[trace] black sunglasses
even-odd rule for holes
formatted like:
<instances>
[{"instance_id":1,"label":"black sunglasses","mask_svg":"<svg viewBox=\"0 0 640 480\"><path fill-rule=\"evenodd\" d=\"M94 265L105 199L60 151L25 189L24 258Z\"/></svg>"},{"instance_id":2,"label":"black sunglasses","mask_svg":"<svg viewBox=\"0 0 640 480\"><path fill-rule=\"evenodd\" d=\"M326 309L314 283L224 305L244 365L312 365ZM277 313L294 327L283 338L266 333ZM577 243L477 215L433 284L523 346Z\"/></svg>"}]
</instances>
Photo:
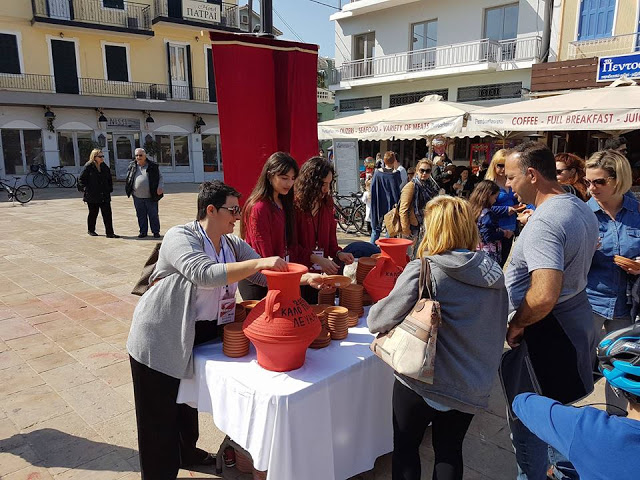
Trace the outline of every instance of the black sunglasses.
<instances>
[{"instance_id":1,"label":"black sunglasses","mask_svg":"<svg viewBox=\"0 0 640 480\"><path fill-rule=\"evenodd\" d=\"M611 177L604 178L600 178L592 180L584 179L584 181L587 187L592 186L590 185L597 186L603 186L607 184L609 180L610 179L615 178L610 176Z\"/></svg>"},{"instance_id":2,"label":"black sunglasses","mask_svg":"<svg viewBox=\"0 0 640 480\"><path fill-rule=\"evenodd\" d=\"M496 164L496 168L505 168L505 164Z\"/></svg>"},{"instance_id":3,"label":"black sunglasses","mask_svg":"<svg viewBox=\"0 0 640 480\"><path fill-rule=\"evenodd\" d=\"M569 170L569 168L566 168L562 169L556 169L556 173L557 175L561 175L564 171Z\"/></svg>"},{"instance_id":4,"label":"black sunglasses","mask_svg":"<svg viewBox=\"0 0 640 480\"><path fill-rule=\"evenodd\" d=\"M431 168L427 169L420 168L419 171L419 173L424 174L431 173L432 169Z\"/></svg>"},{"instance_id":5,"label":"black sunglasses","mask_svg":"<svg viewBox=\"0 0 640 480\"><path fill-rule=\"evenodd\" d=\"M237 206L230 207L222 206L217 209L221 209L220 208L228 210L232 215L238 215L240 214L242 210L241 207L236 205Z\"/></svg>"},{"instance_id":6,"label":"black sunglasses","mask_svg":"<svg viewBox=\"0 0 640 480\"><path fill-rule=\"evenodd\" d=\"M97 158L104 158L104 155L96 155Z\"/></svg>"}]
</instances>

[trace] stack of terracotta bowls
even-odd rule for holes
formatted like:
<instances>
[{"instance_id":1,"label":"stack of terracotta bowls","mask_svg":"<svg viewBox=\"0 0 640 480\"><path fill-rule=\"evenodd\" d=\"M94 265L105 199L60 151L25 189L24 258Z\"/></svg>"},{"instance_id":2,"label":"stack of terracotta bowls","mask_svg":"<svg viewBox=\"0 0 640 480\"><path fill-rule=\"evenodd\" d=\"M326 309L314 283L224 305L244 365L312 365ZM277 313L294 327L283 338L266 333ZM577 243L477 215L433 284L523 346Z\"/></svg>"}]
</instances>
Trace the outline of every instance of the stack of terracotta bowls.
<instances>
[{"instance_id":1,"label":"stack of terracotta bowls","mask_svg":"<svg viewBox=\"0 0 640 480\"><path fill-rule=\"evenodd\" d=\"M246 315L248 316L251 311L259 302L259 300L247 300L239 303L244 307L246 311Z\"/></svg>"},{"instance_id":2,"label":"stack of terracotta bowls","mask_svg":"<svg viewBox=\"0 0 640 480\"><path fill-rule=\"evenodd\" d=\"M333 307L328 307L325 311L327 318L327 324L330 334L332 340L340 340L346 338L348 334L348 309L340 306Z\"/></svg>"},{"instance_id":3,"label":"stack of terracotta bowls","mask_svg":"<svg viewBox=\"0 0 640 480\"><path fill-rule=\"evenodd\" d=\"M363 299L364 287L361 285L353 284L340 289L340 305L345 307L361 316L364 314L363 303Z\"/></svg>"},{"instance_id":4,"label":"stack of terracotta bowls","mask_svg":"<svg viewBox=\"0 0 640 480\"><path fill-rule=\"evenodd\" d=\"M370 257L362 257L358 259L356 271L356 283L362 285L365 278L370 271L376 264L376 260Z\"/></svg>"},{"instance_id":5,"label":"stack of terracotta bowls","mask_svg":"<svg viewBox=\"0 0 640 480\"><path fill-rule=\"evenodd\" d=\"M322 325L322 329L318 337L314 340L310 346L310 348L317 349L325 348L329 345L331 341L331 337L327 325L327 318L325 313L325 309L331 306L322 304L320 305L312 305L311 308L320 320Z\"/></svg>"},{"instance_id":6,"label":"stack of terracotta bowls","mask_svg":"<svg viewBox=\"0 0 640 480\"><path fill-rule=\"evenodd\" d=\"M336 288L330 288L324 289L319 290L318 295L318 304L324 304L335 305Z\"/></svg>"},{"instance_id":7,"label":"stack of terracotta bowls","mask_svg":"<svg viewBox=\"0 0 640 480\"><path fill-rule=\"evenodd\" d=\"M223 352L226 356L234 358L241 357L247 355L249 351L249 340L243 332L242 326L243 324L239 322L235 322L224 325L223 344Z\"/></svg>"},{"instance_id":8,"label":"stack of terracotta bowls","mask_svg":"<svg viewBox=\"0 0 640 480\"><path fill-rule=\"evenodd\" d=\"M247 311L245 307L241 304L236 304L235 315L234 323L235 322L243 322L245 319L247 315Z\"/></svg>"}]
</instances>

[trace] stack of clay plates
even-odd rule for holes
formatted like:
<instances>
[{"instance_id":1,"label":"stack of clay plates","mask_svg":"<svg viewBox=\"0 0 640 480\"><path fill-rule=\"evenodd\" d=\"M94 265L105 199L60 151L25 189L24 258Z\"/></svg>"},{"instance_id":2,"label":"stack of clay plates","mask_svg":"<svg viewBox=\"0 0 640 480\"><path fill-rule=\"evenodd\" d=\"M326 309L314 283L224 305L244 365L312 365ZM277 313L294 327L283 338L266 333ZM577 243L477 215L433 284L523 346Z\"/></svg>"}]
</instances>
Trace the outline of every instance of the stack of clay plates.
<instances>
[{"instance_id":1,"label":"stack of clay plates","mask_svg":"<svg viewBox=\"0 0 640 480\"><path fill-rule=\"evenodd\" d=\"M311 308L313 312L317 315L323 325L326 324L326 315L324 312L327 307L332 305L321 304L319 305L311 305Z\"/></svg>"},{"instance_id":2,"label":"stack of clay plates","mask_svg":"<svg viewBox=\"0 0 640 480\"><path fill-rule=\"evenodd\" d=\"M259 300L247 300L239 303L244 307L246 311L246 315L248 316L251 311L259 302Z\"/></svg>"},{"instance_id":3,"label":"stack of clay plates","mask_svg":"<svg viewBox=\"0 0 640 480\"><path fill-rule=\"evenodd\" d=\"M633 260L624 256L614 255L614 263L624 269L639 270L640 268L640 263Z\"/></svg>"},{"instance_id":4,"label":"stack of clay plates","mask_svg":"<svg viewBox=\"0 0 640 480\"><path fill-rule=\"evenodd\" d=\"M346 338L348 334L348 309L340 306L326 308L325 312L327 315L327 324L330 334L332 340L340 340Z\"/></svg>"},{"instance_id":5,"label":"stack of clay plates","mask_svg":"<svg viewBox=\"0 0 640 480\"><path fill-rule=\"evenodd\" d=\"M353 284L340 289L340 305L345 307L361 316L364 314L363 303L363 299L364 287L361 285Z\"/></svg>"},{"instance_id":6,"label":"stack of clay plates","mask_svg":"<svg viewBox=\"0 0 640 480\"><path fill-rule=\"evenodd\" d=\"M363 284L365 278L370 271L376 264L376 260L370 257L361 257L358 261L356 271L356 280L357 284Z\"/></svg>"},{"instance_id":7,"label":"stack of clay plates","mask_svg":"<svg viewBox=\"0 0 640 480\"><path fill-rule=\"evenodd\" d=\"M324 304L335 305L336 288L330 288L324 289L319 290L318 295L318 304Z\"/></svg>"},{"instance_id":8,"label":"stack of clay plates","mask_svg":"<svg viewBox=\"0 0 640 480\"><path fill-rule=\"evenodd\" d=\"M247 313L247 311L245 307L241 304L236 304L235 315L234 323L235 322L242 322L246 319Z\"/></svg>"},{"instance_id":9,"label":"stack of clay plates","mask_svg":"<svg viewBox=\"0 0 640 480\"><path fill-rule=\"evenodd\" d=\"M357 312L352 310L349 310L348 315L348 326L349 328L357 326L361 315Z\"/></svg>"},{"instance_id":10,"label":"stack of clay plates","mask_svg":"<svg viewBox=\"0 0 640 480\"><path fill-rule=\"evenodd\" d=\"M372 257L369 258L375 259L379 258L382 254L381 253L377 253L370 256Z\"/></svg>"},{"instance_id":11,"label":"stack of clay plates","mask_svg":"<svg viewBox=\"0 0 640 480\"><path fill-rule=\"evenodd\" d=\"M318 317L322 325L322 329L320 333L312 343L309 348L317 349L324 348L328 346L331 341L331 337L327 325L327 317L324 312L327 307L330 307L330 305L312 305L311 308Z\"/></svg>"},{"instance_id":12,"label":"stack of clay plates","mask_svg":"<svg viewBox=\"0 0 640 480\"><path fill-rule=\"evenodd\" d=\"M242 331L242 323L234 322L224 325L223 346L223 352L226 356L234 358L245 356L249 353L249 340Z\"/></svg>"}]
</instances>

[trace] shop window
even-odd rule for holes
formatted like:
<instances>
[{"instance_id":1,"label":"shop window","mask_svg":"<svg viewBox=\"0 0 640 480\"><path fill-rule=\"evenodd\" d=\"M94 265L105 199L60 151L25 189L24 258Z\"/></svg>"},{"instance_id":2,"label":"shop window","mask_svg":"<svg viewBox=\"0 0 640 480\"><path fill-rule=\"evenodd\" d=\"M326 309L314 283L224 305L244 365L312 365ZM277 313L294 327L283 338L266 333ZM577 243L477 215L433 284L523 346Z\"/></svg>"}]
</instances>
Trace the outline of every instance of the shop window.
<instances>
[{"instance_id":1,"label":"shop window","mask_svg":"<svg viewBox=\"0 0 640 480\"><path fill-rule=\"evenodd\" d=\"M40 130L24 130L2 129L0 135L0 142L2 145L2 151L4 159L4 171L6 175L23 175L27 173L31 164L36 163L44 163L42 152L42 139Z\"/></svg>"},{"instance_id":2,"label":"shop window","mask_svg":"<svg viewBox=\"0 0 640 480\"><path fill-rule=\"evenodd\" d=\"M156 156L156 160L159 166L177 169L184 171L190 168L189 148L188 135L156 135L155 139L159 146L159 151Z\"/></svg>"},{"instance_id":3,"label":"shop window","mask_svg":"<svg viewBox=\"0 0 640 480\"><path fill-rule=\"evenodd\" d=\"M89 156L92 150L97 145L93 140L91 132L58 132L58 146L60 162L61 166L76 168L80 168L89 160Z\"/></svg>"},{"instance_id":4,"label":"shop window","mask_svg":"<svg viewBox=\"0 0 640 480\"><path fill-rule=\"evenodd\" d=\"M13 74L21 74L19 51L18 46L18 40L17 35L0 33L0 51L3 53L0 56L0 73Z\"/></svg>"},{"instance_id":5,"label":"shop window","mask_svg":"<svg viewBox=\"0 0 640 480\"><path fill-rule=\"evenodd\" d=\"M109 45L105 45L104 48L105 63L106 67L107 80L116 81L128 82L129 78L127 56L127 49L125 46Z\"/></svg>"},{"instance_id":6,"label":"shop window","mask_svg":"<svg viewBox=\"0 0 640 480\"><path fill-rule=\"evenodd\" d=\"M204 172L213 172L222 171L222 160L219 135L202 135L202 143L204 166Z\"/></svg>"}]
</instances>

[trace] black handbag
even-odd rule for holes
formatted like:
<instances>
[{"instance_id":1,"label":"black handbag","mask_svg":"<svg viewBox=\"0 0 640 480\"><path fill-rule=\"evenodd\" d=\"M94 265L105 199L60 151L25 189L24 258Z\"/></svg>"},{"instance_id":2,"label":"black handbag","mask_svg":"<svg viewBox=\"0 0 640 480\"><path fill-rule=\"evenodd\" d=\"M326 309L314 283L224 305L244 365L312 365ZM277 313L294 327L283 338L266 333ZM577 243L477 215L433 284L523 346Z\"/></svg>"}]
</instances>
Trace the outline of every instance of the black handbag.
<instances>
[{"instance_id":1,"label":"black handbag","mask_svg":"<svg viewBox=\"0 0 640 480\"><path fill-rule=\"evenodd\" d=\"M161 246L161 242L155 244L154 248L146 261L142 270L141 275L139 279L130 294L141 296L150 288L149 279L154 269L159 257L159 251Z\"/></svg>"}]
</instances>

